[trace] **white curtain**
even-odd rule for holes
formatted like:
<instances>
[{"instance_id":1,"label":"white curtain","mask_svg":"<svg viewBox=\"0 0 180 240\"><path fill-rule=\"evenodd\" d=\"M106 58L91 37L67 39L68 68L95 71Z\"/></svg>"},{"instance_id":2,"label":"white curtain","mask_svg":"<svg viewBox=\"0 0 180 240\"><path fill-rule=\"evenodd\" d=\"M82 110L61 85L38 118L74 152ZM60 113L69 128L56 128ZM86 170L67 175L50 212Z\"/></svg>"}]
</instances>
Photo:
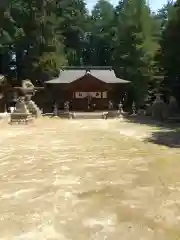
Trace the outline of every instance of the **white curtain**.
<instances>
[{"instance_id":1,"label":"white curtain","mask_svg":"<svg viewBox=\"0 0 180 240\"><path fill-rule=\"evenodd\" d=\"M101 92L91 92L90 94L92 97L93 98L101 98Z\"/></svg>"},{"instance_id":2,"label":"white curtain","mask_svg":"<svg viewBox=\"0 0 180 240\"><path fill-rule=\"evenodd\" d=\"M107 97L107 92L103 92L103 99L106 99Z\"/></svg>"},{"instance_id":3,"label":"white curtain","mask_svg":"<svg viewBox=\"0 0 180 240\"><path fill-rule=\"evenodd\" d=\"M75 94L75 98L85 98L86 97L86 93L84 92L76 92Z\"/></svg>"},{"instance_id":4,"label":"white curtain","mask_svg":"<svg viewBox=\"0 0 180 240\"><path fill-rule=\"evenodd\" d=\"M88 96L91 96L92 98L96 98L100 99L102 96L101 97L101 92L76 92L75 94L75 98L84 98ZM106 98L108 97L104 97L102 98Z\"/></svg>"}]
</instances>

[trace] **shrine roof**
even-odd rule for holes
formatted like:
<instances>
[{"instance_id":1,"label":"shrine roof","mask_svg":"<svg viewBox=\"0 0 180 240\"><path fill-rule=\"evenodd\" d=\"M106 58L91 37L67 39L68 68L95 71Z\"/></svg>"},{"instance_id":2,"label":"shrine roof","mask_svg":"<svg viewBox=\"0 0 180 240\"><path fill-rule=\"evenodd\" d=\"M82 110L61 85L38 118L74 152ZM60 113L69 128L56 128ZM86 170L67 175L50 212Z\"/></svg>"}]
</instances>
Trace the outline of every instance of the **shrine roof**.
<instances>
[{"instance_id":1,"label":"shrine roof","mask_svg":"<svg viewBox=\"0 0 180 240\"><path fill-rule=\"evenodd\" d=\"M106 83L129 83L129 81L123 79L117 78L114 72L115 71L111 69L113 68L108 67L106 68L100 69L97 67L93 67L95 68L68 68L60 71L59 77L45 82L45 83L50 84L66 84L71 83L83 77L88 74Z\"/></svg>"}]
</instances>

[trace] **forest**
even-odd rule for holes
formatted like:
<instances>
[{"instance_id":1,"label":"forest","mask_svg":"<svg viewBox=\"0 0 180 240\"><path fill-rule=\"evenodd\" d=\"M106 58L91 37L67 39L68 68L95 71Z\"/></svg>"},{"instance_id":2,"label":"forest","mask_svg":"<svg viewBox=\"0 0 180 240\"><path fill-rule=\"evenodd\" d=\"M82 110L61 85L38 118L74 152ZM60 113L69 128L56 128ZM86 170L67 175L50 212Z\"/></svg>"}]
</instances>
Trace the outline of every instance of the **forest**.
<instances>
[{"instance_id":1,"label":"forest","mask_svg":"<svg viewBox=\"0 0 180 240\"><path fill-rule=\"evenodd\" d=\"M152 12L145 0L121 0L117 6L113 6L107 0L99 0L91 12L89 12L85 1L81 0L10 0L0 5L0 74L6 75L9 82L15 81L19 83L24 79L31 79L33 83L42 84L45 79L58 75L60 69L64 66L111 66L115 69L117 76L132 82L132 95L138 106L142 105L147 96L158 90L167 96L174 95L180 104L180 81L179 77L180 69L180 0L177 0L176 3L170 2L157 11L156 13Z\"/></svg>"}]
</instances>

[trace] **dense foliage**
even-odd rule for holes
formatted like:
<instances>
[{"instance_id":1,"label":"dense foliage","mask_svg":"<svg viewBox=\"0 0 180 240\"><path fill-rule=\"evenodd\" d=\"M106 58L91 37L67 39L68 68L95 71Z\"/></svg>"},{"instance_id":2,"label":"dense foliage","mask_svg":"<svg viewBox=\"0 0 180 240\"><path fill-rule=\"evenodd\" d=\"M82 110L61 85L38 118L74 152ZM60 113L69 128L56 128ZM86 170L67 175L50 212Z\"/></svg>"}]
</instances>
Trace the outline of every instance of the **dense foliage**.
<instances>
[{"instance_id":1,"label":"dense foliage","mask_svg":"<svg viewBox=\"0 0 180 240\"><path fill-rule=\"evenodd\" d=\"M180 25L180 1L178 0L170 10L169 13L169 17L162 32L162 37L160 43L161 46L159 56L160 60L160 64L164 72L165 78L163 84L166 89L170 90L170 93L174 95L180 104L180 93L179 95L180 87L180 67L179 69L180 63L180 44L179 46L180 38L180 31L179 33Z\"/></svg>"},{"instance_id":2,"label":"dense foliage","mask_svg":"<svg viewBox=\"0 0 180 240\"><path fill-rule=\"evenodd\" d=\"M174 6L172 2L166 5L156 13L152 13L145 0L120 0L118 5L115 7L105 0L99 0L90 14L84 0L9 0L7 5L1 5L0 10L0 73L6 75L11 79L16 79L20 82L23 78L29 78L33 80L42 80L49 76L51 77L57 74L61 66L68 65L94 65L101 66L112 65L116 71L118 76L129 80L133 82L132 94L133 98L140 107L150 88L156 88L157 86L154 76L165 74L168 80L166 84L169 89L175 89L178 82L180 60L179 55L180 48L179 43L180 35L178 30L180 25L179 0ZM173 91L177 96L177 91Z\"/></svg>"}]
</instances>

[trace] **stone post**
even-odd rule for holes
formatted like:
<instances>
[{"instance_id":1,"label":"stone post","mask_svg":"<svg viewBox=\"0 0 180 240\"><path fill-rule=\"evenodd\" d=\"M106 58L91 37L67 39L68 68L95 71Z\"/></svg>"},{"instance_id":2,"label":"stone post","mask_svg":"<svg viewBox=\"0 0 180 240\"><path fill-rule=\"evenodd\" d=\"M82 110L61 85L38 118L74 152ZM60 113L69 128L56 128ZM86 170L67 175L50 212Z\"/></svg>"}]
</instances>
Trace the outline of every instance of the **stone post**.
<instances>
[{"instance_id":1,"label":"stone post","mask_svg":"<svg viewBox=\"0 0 180 240\"><path fill-rule=\"evenodd\" d=\"M58 115L58 106L56 102L54 105L54 116L57 117Z\"/></svg>"},{"instance_id":2,"label":"stone post","mask_svg":"<svg viewBox=\"0 0 180 240\"><path fill-rule=\"evenodd\" d=\"M123 117L123 105L121 101L120 101L118 105L118 116L121 120Z\"/></svg>"},{"instance_id":3,"label":"stone post","mask_svg":"<svg viewBox=\"0 0 180 240\"><path fill-rule=\"evenodd\" d=\"M132 116L136 116L136 106L135 101L133 101L132 108Z\"/></svg>"}]
</instances>

